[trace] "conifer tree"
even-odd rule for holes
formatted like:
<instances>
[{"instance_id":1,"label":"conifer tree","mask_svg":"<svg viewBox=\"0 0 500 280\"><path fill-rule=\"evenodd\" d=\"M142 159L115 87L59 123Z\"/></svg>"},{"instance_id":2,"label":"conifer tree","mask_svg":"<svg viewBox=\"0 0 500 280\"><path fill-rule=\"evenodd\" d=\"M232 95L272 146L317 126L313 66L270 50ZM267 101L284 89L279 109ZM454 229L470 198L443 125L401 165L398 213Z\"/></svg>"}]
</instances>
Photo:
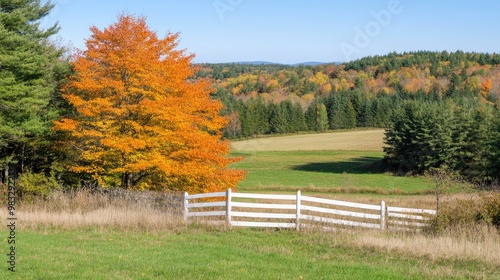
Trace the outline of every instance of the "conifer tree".
<instances>
[{"instance_id":1,"label":"conifer tree","mask_svg":"<svg viewBox=\"0 0 500 280\"><path fill-rule=\"evenodd\" d=\"M36 160L45 160L49 155L43 155L47 149L47 144L46 140L52 126L52 122L57 116L57 111L49 105L54 97L59 76L57 74L63 67L64 62L60 59L64 52L50 41L50 37L58 32L59 28L57 24L47 29L41 29L39 25L41 20L49 14L54 5L49 2L43 4L38 0L1 0L0 5L0 169L4 171L0 176L4 181L9 172L14 173L22 172L27 169L40 169L45 164Z\"/></svg>"},{"instance_id":2,"label":"conifer tree","mask_svg":"<svg viewBox=\"0 0 500 280\"><path fill-rule=\"evenodd\" d=\"M289 132L289 121L285 106L281 105L283 103L277 104L279 105L272 104L270 108L270 124L269 128L271 133L285 133Z\"/></svg>"},{"instance_id":3,"label":"conifer tree","mask_svg":"<svg viewBox=\"0 0 500 280\"><path fill-rule=\"evenodd\" d=\"M306 112L305 116L307 125L308 125L309 130L320 131L324 131L328 129L328 116L326 106L321 102L315 102L310 105L310 106Z\"/></svg>"}]
</instances>

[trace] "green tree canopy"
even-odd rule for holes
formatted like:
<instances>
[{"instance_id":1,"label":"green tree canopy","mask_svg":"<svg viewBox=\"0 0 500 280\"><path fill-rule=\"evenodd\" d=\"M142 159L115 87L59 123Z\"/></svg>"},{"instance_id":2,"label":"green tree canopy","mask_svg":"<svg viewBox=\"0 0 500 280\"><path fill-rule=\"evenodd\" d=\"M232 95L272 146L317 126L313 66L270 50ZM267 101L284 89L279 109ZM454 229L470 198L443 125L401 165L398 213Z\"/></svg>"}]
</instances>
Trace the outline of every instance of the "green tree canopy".
<instances>
[{"instance_id":1,"label":"green tree canopy","mask_svg":"<svg viewBox=\"0 0 500 280\"><path fill-rule=\"evenodd\" d=\"M57 24L47 29L40 28L40 20L49 14L54 5L49 2L44 4L37 0L0 0L0 159L4 177L9 171L9 167L14 171L21 171L27 167L34 168L41 166L35 161L29 160L29 157L36 155L41 143L46 139L57 113L51 106L50 102L57 87L58 77L57 73L63 52L50 41L50 37L58 32L59 28Z\"/></svg>"}]
</instances>

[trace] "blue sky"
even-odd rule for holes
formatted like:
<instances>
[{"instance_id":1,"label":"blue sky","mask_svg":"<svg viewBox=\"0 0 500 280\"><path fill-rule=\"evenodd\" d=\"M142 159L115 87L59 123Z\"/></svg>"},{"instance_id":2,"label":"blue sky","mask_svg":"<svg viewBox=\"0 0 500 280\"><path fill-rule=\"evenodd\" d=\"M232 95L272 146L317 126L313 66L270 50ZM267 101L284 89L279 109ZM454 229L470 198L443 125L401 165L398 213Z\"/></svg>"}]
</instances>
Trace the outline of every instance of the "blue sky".
<instances>
[{"instance_id":1,"label":"blue sky","mask_svg":"<svg viewBox=\"0 0 500 280\"><path fill-rule=\"evenodd\" d=\"M446 0L439 1L421 0L241 0L53 0L56 6L52 13L43 20L42 27L58 21L61 28L59 35L63 44L85 50L85 39L90 36L89 27L94 25L101 29L115 22L121 13L145 16L151 29L163 36L169 32L180 32L180 47L196 55L194 62L270 61L280 63L294 63L312 61L332 62L337 61L346 61L371 55L380 55L394 51L398 52L424 50L437 51L451 51L500 52L500 22L498 14L500 10L500 1Z\"/></svg>"}]
</instances>

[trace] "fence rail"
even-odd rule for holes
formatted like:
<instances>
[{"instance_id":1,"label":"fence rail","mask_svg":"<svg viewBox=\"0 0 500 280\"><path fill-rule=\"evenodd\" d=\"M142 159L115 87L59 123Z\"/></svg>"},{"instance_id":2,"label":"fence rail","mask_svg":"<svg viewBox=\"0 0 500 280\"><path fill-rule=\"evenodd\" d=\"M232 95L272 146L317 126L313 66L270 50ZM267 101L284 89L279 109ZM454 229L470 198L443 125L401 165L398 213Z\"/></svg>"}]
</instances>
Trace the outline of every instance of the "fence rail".
<instances>
[{"instance_id":1,"label":"fence rail","mask_svg":"<svg viewBox=\"0 0 500 280\"><path fill-rule=\"evenodd\" d=\"M251 227L292 228L299 230L303 227L318 227L332 229L339 226L373 228L384 230L388 229L407 230L418 230L425 226L431 217L436 214L435 210L386 206L384 201L377 205L350 202L306 196L302 196L300 190L294 195L264 194L238 193L229 189L225 192L198 194L184 194L184 218L186 222L192 217L213 217L232 226ZM205 201L208 199L215 199L220 201Z\"/></svg>"}]
</instances>

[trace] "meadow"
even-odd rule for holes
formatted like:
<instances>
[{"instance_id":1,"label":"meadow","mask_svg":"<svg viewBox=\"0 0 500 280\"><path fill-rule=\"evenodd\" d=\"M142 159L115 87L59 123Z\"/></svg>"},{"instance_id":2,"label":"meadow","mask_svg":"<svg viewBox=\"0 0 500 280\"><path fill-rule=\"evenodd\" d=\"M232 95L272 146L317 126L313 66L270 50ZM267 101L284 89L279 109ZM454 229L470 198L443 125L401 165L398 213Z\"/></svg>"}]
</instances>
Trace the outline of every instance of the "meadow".
<instances>
[{"instance_id":1,"label":"meadow","mask_svg":"<svg viewBox=\"0 0 500 280\"><path fill-rule=\"evenodd\" d=\"M6 261L0 271L0 279L323 279L500 279L500 236L495 229L482 225L455 228L436 234L425 231L421 233L339 229L330 233L313 229L303 231L220 227L199 223L184 223L175 199L164 207L125 197L111 197L105 194L93 194L85 190L69 194L54 192L47 200L19 201L16 248L17 260L15 273L8 271ZM425 178L397 176L383 170L380 165L383 155L380 148L360 149L354 140L375 141L366 136L351 138L348 150L315 150L302 144L302 150L278 150L289 142L306 135L291 136L266 138L272 150L233 150L233 154L243 156L243 160L233 166L248 171L247 179L238 186L241 192L283 192L294 193L297 189L326 197L358 202L378 201L382 198L394 205L413 207L432 208L434 197L426 193L432 189L432 183ZM326 143L332 139L331 133L309 135ZM2 238L0 253L7 261L8 241ZM7 212L1 211L0 219L6 222ZM7 228L1 227L0 236L7 236ZM254 141L261 142L265 139L247 140L246 147ZM459 196L474 195L464 193Z\"/></svg>"},{"instance_id":2,"label":"meadow","mask_svg":"<svg viewBox=\"0 0 500 280\"><path fill-rule=\"evenodd\" d=\"M247 179L240 183L238 190L242 192L293 192L300 189L303 193L312 193L337 197L342 196L352 200L365 200L366 196L384 198L406 198L408 194L414 197L423 196L428 200L428 194L432 193L433 187L432 181L424 177L410 176L398 176L384 169L382 162L384 155L382 151L383 144L384 130L380 129L356 130L304 135L293 135L278 137L261 138L232 142L233 156L239 156L244 159L231 167L247 170ZM427 202L423 207L433 206Z\"/></svg>"}]
</instances>

